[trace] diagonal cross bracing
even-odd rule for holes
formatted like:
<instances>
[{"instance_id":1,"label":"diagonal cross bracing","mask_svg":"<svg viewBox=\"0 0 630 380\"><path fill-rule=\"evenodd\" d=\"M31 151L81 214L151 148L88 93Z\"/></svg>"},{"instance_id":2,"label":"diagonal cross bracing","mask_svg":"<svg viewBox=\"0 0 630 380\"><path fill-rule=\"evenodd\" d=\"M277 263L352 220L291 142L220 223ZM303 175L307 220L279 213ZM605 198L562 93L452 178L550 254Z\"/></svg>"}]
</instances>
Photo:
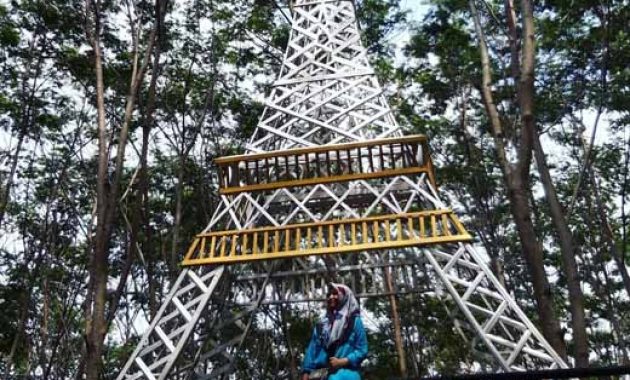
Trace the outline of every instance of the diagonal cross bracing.
<instances>
[{"instance_id":1,"label":"diagonal cross bracing","mask_svg":"<svg viewBox=\"0 0 630 380\"><path fill-rule=\"evenodd\" d=\"M223 274L224 268L219 267L207 273L199 275L193 271L189 270L182 271L171 291L162 305L153 321L118 377L118 379L137 379L142 378L160 380L165 379L203 312L209 299ZM181 300L186 298L185 305Z\"/></svg>"},{"instance_id":2,"label":"diagonal cross bracing","mask_svg":"<svg viewBox=\"0 0 630 380\"><path fill-rule=\"evenodd\" d=\"M308 146L304 141L309 141L318 145L327 141L346 142L356 140L345 134L340 126L351 125L352 113L363 116L365 111L355 109L359 106L363 106L367 109L389 109L371 69L364 49L360 44L360 37L354 14L354 4L350 1L303 4L297 1L294 15L291 34L283 67L275 85L289 92L305 84L316 87L334 84L328 91L335 89L338 93L335 102L326 99L325 95L309 97L304 87L291 95L276 98L273 91L269 101L275 109L267 110L258 131L254 133L249 145L252 151L259 151L269 139L270 134L282 138L274 148L280 149L289 146ZM367 123L354 130L346 128L349 133L360 131L359 139L386 135L399 129L394 120L387 117L387 111L377 111ZM296 105L309 109L329 106L334 103L336 107L335 112L341 116L331 116L318 120L316 124L318 128L327 130L314 134L310 133L313 125L285 111ZM343 80L354 78L362 80L366 79L369 83L358 91ZM292 126L290 134L292 138L287 137L287 126ZM372 92L380 95L369 97Z\"/></svg>"},{"instance_id":3,"label":"diagonal cross bracing","mask_svg":"<svg viewBox=\"0 0 630 380\"><path fill-rule=\"evenodd\" d=\"M322 300L331 277L351 285L360 297L380 297L394 294L439 299L453 323L454 329L468 344L482 367L503 370L567 367L485 264L487 259L470 244L471 237L452 210L440 199L426 137L422 136L403 136L361 44L353 0L295 0L291 31L282 66L266 102L266 107L243 155L216 159L220 182L220 203L208 226L196 237L183 264L191 266L184 269L117 379L222 378L234 371L238 355L252 355L251 347L243 344L255 316L274 309ZM388 288L386 278L391 278L393 288ZM278 374L278 378L289 378L289 373Z\"/></svg>"}]
</instances>

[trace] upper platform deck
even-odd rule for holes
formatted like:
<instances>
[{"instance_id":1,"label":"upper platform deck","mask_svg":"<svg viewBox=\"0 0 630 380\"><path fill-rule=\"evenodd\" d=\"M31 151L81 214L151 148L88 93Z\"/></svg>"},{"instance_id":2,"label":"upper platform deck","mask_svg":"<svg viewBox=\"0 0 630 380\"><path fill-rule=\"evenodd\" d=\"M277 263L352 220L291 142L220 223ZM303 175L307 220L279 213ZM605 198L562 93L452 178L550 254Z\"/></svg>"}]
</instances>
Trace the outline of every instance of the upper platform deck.
<instances>
[{"instance_id":1,"label":"upper platform deck","mask_svg":"<svg viewBox=\"0 0 630 380\"><path fill-rule=\"evenodd\" d=\"M373 140L359 142L283 150L252 154L223 157L215 160L218 170L221 194L228 195L247 191L251 192L328 183L426 173L435 187L435 182L427 138L423 134L403 137Z\"/></svg>"}]
</instances>

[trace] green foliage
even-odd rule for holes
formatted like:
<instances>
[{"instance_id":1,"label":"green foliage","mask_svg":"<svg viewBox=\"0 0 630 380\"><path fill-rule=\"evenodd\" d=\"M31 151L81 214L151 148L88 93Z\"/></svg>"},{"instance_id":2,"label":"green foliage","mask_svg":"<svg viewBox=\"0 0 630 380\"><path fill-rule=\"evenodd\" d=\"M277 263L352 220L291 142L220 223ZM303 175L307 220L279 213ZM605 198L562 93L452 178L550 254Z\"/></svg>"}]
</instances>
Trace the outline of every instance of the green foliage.
<instances>
[{"instance_id":1,"label":"green foliage","mask_svg":"<svg viewBox=\"0 0 630 380\"><path fill-rule=\"evenodd\" d=\"M358 4L357 11L357 17L362 27L362 37L369 52L378 56L391 55L394 47L386 43L388 35L406 21L406 13L400 9L400 0L363 0Z\"/></svg>"},{"instance_id":2,"label":"green foliage","mask_svg":"<svg viewBox=\"0 0 630 380\"><path fill-rule=\"evenodd\" d=\"M83 349L85 325L84 308L95 228L97 154L94 52L86 34L84 1L18 0L0 6L0 201L2 216L0 220L0 354L11 357L14 374L32 375L47 372L48 378L73 378ZM289 38L289 26L274 2L251 0L169 2L159 41L160 56L156 67L151 60L132 118L119 199L109 201L118 204L110 241L108 297L112 297L128 258L132 258L130 276L109 331L104 377L113 377L138 340L131 316L154 313L170 284L174 269L193 236L205 226L218 205L217 184L212 158L241 153L264 108L259 100L275 76ZM586 302L593 364L617 364L621 343L630 339L630 304L613 256L613 248L630 261L627 208L630 201L629 128L630 35L627 30L630 8L625 2L600 3L556 0L536 3L536 117L562 204L566 207L572 199L583 161L583 132L593 129L593 113L603 112L591 162L595 179L584 177L571 214L567 215L576 240ZM504 264L506 286L532 318L535 306L510 210L480 94L481 76L479 51L466 0L430 1L423 21L413 27L401 61L394 60L394 39L403 36L410 21L399 0L362 0L357 6L364 41L379 77L396 86L390 101L406 133L428 134L440 188L460 201L455 207L490 258ZM429 295L399 298L409 366L417 375L459 373L476 360L457 332L446 324L445 300ZM101 1L108 152L112 171L134 62L126 2ZM283 317L254 323L246 353L270 355L269 362L251 364L246 356L239 358L239 370L253 378L272 378L298 364L310 335L315 311L269 309L270 315L284 312ZM503 123L512 127L518 119L517 90L510 75L504 2L491 1L481 10L490 50L497 102ZM365 307L379 322L369 334L371 351L365 374L367 379L387 378L397 371L387 298L367 302ZM568 315L566 291L556 241L536 176L532 182L535 225L546 250L545 263L553 280L555 305L560 315ZM153 2L136 0L132 18L139 37L140 62L154 18ZM145 136L147 143L146 190L139 171ZM612 248L603 237L609 226L615 238ZM607 226L600 218L598 200L609 219ZM148 108L152 90L155 94L155 111ZM516 135L519 129L510 127L506 133ZM115 173L108 173L108 186Z\"/></svg>"},{"instance_id":3,"label":"green foliage","mask_svg":"<svg viewBox=\"0 0 630 380\"><path fill-rule=\"evenodd\" d=\"M18 30L13 27L9 24L5 24L0 27L0 44L6 46L15 47L19 44L20 40L20 36Z\"/></svg>"},{"instance_id":4,"label":"green foliage","mask_svg":"<svg viewBox=\"0 0 630 380\"><path fill-rule=\"evenodd\" d=\"M621 82L627 83L627 69L617 65L626 56L627 36L620 20L630 9L622 4L597 5L587 2L552 1L536 4L536 81L535 116L556 188L565 207L571 202L583 163L584 142L583 133L593 129L593 113L602 112L608 120L599 124L598 136L605 135L604 143L596 142L592 159L597 179L583 178L574 208L567 216L577 242L582 279L585 289L601 289L594 295L587 290L589 322L593 329L591 340L593 352L606 352L598 361L616 363L610 352L619 352L613 336L629 334L618 324L610 329L600 326L598 318L613 321L615 307L625 307L627 299L612 297L607 305L601 304L605 288L623 292L619 272L604 274L606 266L616 267L611 252L605 248L604 230L598 206L600 201L614 231L623 236L628 227L627 219L621 220L618 204L628 202L627 161L622 157L628 150L628 133L620 134L618 125L627 125L627 107L617 101L628 90L616 86ZM405 89L400 110L402 115L415 130L429 134L437 159L439 178L443 186L455 193L471 219L466 225L472 226L489 255L503 262L507 286L524 305L530 298L527 287L528 275L520 258L518 241L511 221L503 187L503 176L498 167L480 94L481 77L479 52L468 5L466 1L440 1L433 3L420 26L415 30L405 51L411 63L403 65L398 76ZM506 134L518 137L519 116L517 79L512 78L505 2L488 2L479 7L490 56L494 96ZM546 200L538 189L540 180L534 174L532 204L536 231L545 248L545 265L554 272L553 296L558 315L568 315L566 285L555 232L550 219ZM417 116L425 109L431 110L424 118Z\"/></svg>"}]
</instances>

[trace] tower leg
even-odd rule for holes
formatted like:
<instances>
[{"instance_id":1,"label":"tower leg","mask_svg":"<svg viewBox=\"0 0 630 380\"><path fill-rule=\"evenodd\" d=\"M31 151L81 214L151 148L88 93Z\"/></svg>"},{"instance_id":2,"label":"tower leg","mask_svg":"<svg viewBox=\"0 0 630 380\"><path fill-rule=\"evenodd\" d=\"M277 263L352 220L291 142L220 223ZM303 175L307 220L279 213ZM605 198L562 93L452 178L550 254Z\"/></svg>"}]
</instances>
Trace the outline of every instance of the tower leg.
<instances>
[{"instance_id":1,"label":"tower leg","mask_svg":"<svg viewBox=\"0 0 630 380\"><path fill-rule=\"evenodd\" d=\"M455 303L459 312L463 315L467 326L492 356L503 370L524 370L528 368L567 368L566 363L558 355L501 284L472 245L459 243L457 249L426 249L422 250L426 259L431 265Z\"/></svg>"},{"instance_id":2,"label":"tower leg","mask_svg":"<svg viewBox=\"0 0 630 380\"><path fill-rule=\"evenodd\" d=\"M170 292L136 348L118 376L117 380L147 379L152 380L160 380L165 379L194 329L217 285L224 272L225 267L221 266L205 273L203 267L195 268L198 270L187 269L183 270L173 286Z\"/></svg>"}]
</instances>

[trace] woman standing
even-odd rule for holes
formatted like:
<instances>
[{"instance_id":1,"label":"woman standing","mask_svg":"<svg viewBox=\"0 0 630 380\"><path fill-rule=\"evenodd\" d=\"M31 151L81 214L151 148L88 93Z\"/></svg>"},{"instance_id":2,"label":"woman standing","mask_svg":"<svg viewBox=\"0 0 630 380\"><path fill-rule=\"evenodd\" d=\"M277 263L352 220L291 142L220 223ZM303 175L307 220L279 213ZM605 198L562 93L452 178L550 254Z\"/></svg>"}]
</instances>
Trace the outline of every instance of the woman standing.
<instances>
[{"instance_id":1,"label":"woman standing","mask_svg":"<svg viewBox=\"0 0 630 380\"><path fill-rule=\"evenodd\" d=\"M328 380L361 380L359 372L361 363L366 357L368 349L366 334L360 316L359 305L351 289L345 285L341 284L330 283L327 296L327 308L326 315L319 321L315 327L303 361L302 380L314 380L316 370L327 369L327 375L323 377Z\"/></svg>"}]
</instances>

